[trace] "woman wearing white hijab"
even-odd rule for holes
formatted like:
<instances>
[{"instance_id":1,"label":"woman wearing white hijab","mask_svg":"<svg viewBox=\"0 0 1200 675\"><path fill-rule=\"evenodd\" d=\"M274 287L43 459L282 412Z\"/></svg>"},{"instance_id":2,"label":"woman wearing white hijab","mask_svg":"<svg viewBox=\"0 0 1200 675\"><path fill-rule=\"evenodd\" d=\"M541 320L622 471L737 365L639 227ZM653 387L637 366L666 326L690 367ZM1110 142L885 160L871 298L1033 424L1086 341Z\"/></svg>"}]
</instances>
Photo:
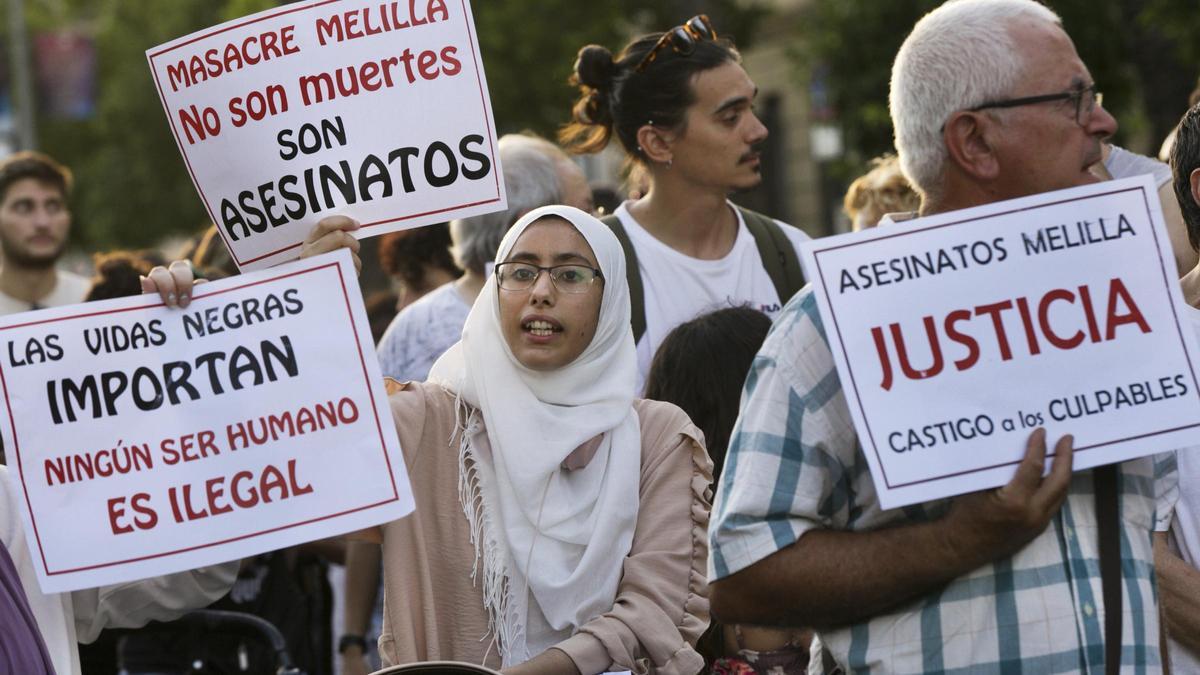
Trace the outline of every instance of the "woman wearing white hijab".
<instances>
[{"instance_id":1,"label":"woman wearing white hijab","mask_svg":"<svg viewBox=\"0 0 1200 675\"><path fill-rule=\"evenodd\" d=\"M555 206L533 210L514 225L500 245L495 274L473 305L460 341L434 365L429 382L396 386L390 400L417 503L414 515L381 527L385 576L385 622L379 650L387 664L432 660L460 660L502 669L513 675L623 671L692 675L704 666L693 646L709 622L704 568L711 468L697 428L673 405L634 399L636 365L623 254L616 239L604 224L575 208Z\"/></svg>"}]
</instances>

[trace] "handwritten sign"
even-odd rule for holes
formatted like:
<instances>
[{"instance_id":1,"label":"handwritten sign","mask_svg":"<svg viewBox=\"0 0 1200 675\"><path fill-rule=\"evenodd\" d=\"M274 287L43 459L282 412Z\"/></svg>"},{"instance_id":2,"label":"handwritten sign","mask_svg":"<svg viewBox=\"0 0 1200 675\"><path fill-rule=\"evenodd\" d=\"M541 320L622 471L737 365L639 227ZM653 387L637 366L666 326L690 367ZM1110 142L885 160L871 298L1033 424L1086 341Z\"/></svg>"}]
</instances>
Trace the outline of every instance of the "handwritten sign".
<instances>
[{"instance_id":1,"label":"handwritten sign","mask_svg":"<svg viewBox=\"0 0 1200 675\"><path fill-rule=\"evenodd\" d=\"M157 296L141 296L26 313L0 319L0 384L4 402L2 432L9 463L19 470L28 536L43 590L57 592L120 582L221 562L359 529L402 517L412 510L412 499L353 266L345 250L264 271L196 287L195 300L184 310L164 308Z\"/></svg>"},{"instance_id":2,"label":"handwritten sign","mask_svg":"<svg viewBox=\"0 0 1200 675\"><path fill-rule=\"evenodd\" d=\"M1197 383L1195 337L1188 325L1154 183L1144 176L1009 201L810 242L802 252L858 435L883 506L889 508L1001 485L1010 480L1033 428L1046 427L1050 443L1067 433L1075 435L1076 470L1191 445L1200 424L1200 387Z\"/></svg>"},{"instance_id":3,"label":"handwritten sign","mask_svg":"<svg viewBox=\"0 0 1200 675\"><path fill-rule=\"evenodd\" d=\"M302 239L319 219L330 215L349 214L364 224L356 235L362 237L504 209L506 202L487 87L468 0L323 0L290 4L178 39L146 53L173 134L202 200L239 267L261 269L297 257Z\"/></svg>"}]
</instances>

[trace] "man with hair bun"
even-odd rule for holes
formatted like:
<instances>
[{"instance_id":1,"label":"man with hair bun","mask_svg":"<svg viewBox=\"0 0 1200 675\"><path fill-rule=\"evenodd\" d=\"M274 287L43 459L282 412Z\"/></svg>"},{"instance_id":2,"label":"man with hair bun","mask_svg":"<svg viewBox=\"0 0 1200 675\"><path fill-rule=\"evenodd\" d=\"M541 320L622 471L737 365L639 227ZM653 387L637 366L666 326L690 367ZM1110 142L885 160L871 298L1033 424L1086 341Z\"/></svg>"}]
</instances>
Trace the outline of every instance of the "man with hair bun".
<instances>
[{"instance_id":1,"label":"man with hair bun","mask_svg":"<svg viewBox=\"0 0 1200 675\"><path fill-rule=\"evenodd\" d=\"M71 216L67 203L72 184L71 171L46 155L28 151L14 154L0 162L0 315L82 302L90 285L87 278L55 267L65 250L71 224Z\"/></svg>"},{"instance_id":2,"label":"man with hair bun","mask_svg":"<svg viewBox=\"0 0 1200 675\"><path fill-rule=\"evenodd\" d=\"M1032 433L1012 480L1000 488L883 511L856 435L812 292L805 290L786 305L752 367L715 502L710 529L710 594L714 616L728 623L816 626L825 665L839 664L848 672L1092 673L1159 672L1163 665L1152 539L1167 528L1179 488L1174 452L1072 474L1073 437L1058 438L1050 460L1044 428ZM922 198L921 214L930 215L1099 181L1088 169L1101 159L1101 144L1118 126L1100 103L1095 84L1054 12L1032 0L950 0L919 20L893 63L890 103L901 167Z\"/></svg>"},{"instance_id":3,"label":"man with hair bun","mask_svg":"<svg viewBox=\"0 0 1200 675\"><path fill-rule=\"evenodd\" d=\"M631 42L616 57L606 48L591 44L580 49L571 82L581 94L573 109L573 119L559 134L564 147L575 153L600 152L615 135L631 163L648 177L649 190L640 199L623 203L607 221L636 260L629 273L640 277L642 293L631 283L640 390L658 345L675 326L719 307L745 304L773 316L802 284L794 247L809 238L800 230L737 207L728 200L731 194L753 188L761 182L759 146L769 133L752 108L758 89L742 67L738 51L701 15L667 32L646 35ZM771 251L766 261L760 252Z\"/></svg>"}]
</instances>

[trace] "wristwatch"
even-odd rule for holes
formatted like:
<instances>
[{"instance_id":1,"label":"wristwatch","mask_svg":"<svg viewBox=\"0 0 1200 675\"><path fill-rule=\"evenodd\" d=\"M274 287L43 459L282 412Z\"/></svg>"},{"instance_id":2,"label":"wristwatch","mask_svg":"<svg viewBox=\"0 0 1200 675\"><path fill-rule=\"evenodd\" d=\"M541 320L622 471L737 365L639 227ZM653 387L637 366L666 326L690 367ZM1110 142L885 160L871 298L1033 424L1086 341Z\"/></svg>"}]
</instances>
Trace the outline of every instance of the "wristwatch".
<instances>
[{"instance_id":1,"label":"wristwatch","mask_svg":"<svg viewBox=\"0 0 1200 675\"><path fill-rule=\"evenodd\" d=\"M348 648L355 646L359 648L361 652L366 653L368 646L366 639L362 635L352 634L343 634L339 640L337 650L339 654L344 654Z\"/></svg>"}]
</instances>

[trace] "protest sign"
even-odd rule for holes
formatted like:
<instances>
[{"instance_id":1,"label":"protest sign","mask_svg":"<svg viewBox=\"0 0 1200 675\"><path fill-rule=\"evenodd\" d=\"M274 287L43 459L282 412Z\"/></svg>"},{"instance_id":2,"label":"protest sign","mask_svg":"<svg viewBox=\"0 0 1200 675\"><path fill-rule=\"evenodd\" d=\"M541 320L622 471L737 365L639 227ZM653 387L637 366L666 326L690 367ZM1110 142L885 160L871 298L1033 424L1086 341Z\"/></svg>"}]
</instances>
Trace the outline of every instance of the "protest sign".
<instances>
[{"instance_id":1,"label":"protest sign","mask_svg":"<svg viewBox=\"0 0 1200 675\"><path fill-rule=\"evenodd\" d=\"M296 258L303 238L318 220L329 215L350 215L364 224L355 236L366 236L505 209L506 203L487 87L468 0L322 0L290 4L181 38L146 52L150 67L175 139L204 205L240 268L258 269Z\"/></svg>"},{"instance_id":2,"label":"protest sign","mask_svg":"<svg viewBox=\"0 0 1200 675\"><path fill-rule=\"evenodd\" d=\"M1075 439L1074 468L1081 469L1190 445L1200 424L1200 388L1197 384L1195 338L1187 320L1154 183L1143 176L998 203L809 243L802 252L851 415L883 506L890 508L1005 484L1011 479L1033 429L1045 426L1050 444L1069 432Z\"/></svg>"},{"instance_id":3,"label":"protest sign","mask_svg":"<svg viewBox=\"0 0 1200 675\"><path fill-rule=\"evenodd\" d=\"M4 398L3 438L10 464L19 471L28 537L42 589L57 592L142 578L240 558L393 520L412 511L411 493L350 256L342 251L198 287L187 309L169 309L150 295L45 310L0 318L0 385Z\"/></svg>"}]
</instances>

